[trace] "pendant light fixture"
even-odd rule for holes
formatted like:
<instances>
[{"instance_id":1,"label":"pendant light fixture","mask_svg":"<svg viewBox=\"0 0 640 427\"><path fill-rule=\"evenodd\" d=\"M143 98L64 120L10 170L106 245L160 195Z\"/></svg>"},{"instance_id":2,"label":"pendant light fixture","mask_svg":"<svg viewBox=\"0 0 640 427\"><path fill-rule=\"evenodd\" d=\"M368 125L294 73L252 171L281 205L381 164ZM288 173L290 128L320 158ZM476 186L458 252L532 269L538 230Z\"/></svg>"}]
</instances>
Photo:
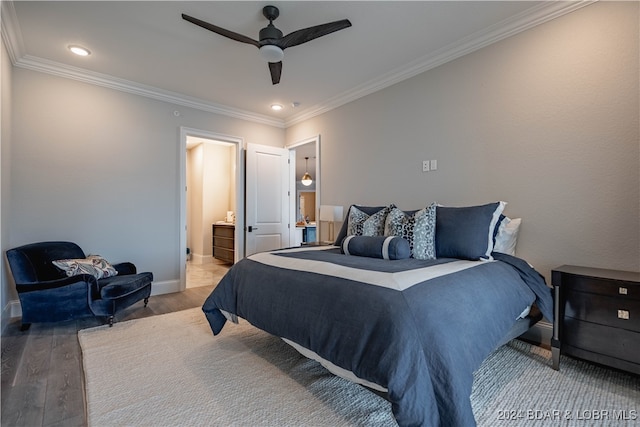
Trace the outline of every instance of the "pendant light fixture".
<instances>
[{"instance_id":1,"label":"pendant light fixture","mask_svg":"<svg viewBox=\"0 0 640 427\"><path fill-rule=\"evenodd\" d=\"M313 181L311 176L308 172L308 158L310 157L305 157L305 173L302 178L301 183L305 186L309 186L311 185Z\"/></svg>"}]
</instances>

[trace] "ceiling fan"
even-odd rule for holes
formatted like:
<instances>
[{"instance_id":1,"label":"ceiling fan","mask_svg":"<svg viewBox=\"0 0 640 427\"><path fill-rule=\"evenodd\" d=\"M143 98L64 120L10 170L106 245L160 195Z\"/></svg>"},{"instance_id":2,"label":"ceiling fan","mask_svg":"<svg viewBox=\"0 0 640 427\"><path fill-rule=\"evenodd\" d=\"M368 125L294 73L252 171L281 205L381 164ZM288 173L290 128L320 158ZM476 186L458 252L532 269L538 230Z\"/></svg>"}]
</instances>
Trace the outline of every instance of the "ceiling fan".
<instances>
[{"instance_id":1,"label":"ceiling fan","mask_svg":"<svg viewBox=\"0 0 640 427\"><path fill-rule=\"evenodd\" d=\"M273 21L279 16L279 8L269 5L263 8L263 14L269 21L268 26L260 30L259 35L259 42L251 38L217 26L187 15L182 13L182 18L194 24L218 34L239 42L250 44L259 48L261 56L268 61L272 82L274 85L279 83L282 70L282 61L284 54L284 49L299 45L312 40L349 27L353 24L347 19L341 20L298 30L284 36L282 32L273 25Z\"/></svg>"}]
</instances>

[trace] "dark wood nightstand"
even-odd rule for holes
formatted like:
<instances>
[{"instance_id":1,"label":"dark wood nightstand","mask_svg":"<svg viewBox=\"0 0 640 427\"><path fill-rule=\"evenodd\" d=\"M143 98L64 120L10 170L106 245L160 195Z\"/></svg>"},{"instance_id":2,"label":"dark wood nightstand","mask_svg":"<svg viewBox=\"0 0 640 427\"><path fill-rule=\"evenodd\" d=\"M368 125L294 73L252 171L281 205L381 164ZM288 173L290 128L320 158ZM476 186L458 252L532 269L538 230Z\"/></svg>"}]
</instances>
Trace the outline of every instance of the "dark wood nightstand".
<instances>
[{"instance_id":1,"label":"dark wood nightstand","mask_svg":"<svg viewBox=\"0 0 640 427\"><path fill-rule=\"evenodd\" d=\"M559 369L559 353L573 356L640 375L640 273L564 265L552 270L552 284L554 288L554 315L553 336L551 342L552 349L553 369Z\"/></svg>"}]
</instances>

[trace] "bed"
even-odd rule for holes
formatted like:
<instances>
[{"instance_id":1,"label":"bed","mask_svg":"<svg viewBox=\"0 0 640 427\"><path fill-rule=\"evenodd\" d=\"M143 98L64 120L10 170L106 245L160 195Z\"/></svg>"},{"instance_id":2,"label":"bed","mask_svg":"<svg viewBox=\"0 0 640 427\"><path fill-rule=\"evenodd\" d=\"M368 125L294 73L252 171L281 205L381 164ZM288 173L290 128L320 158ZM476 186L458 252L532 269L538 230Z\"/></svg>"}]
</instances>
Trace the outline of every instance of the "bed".
<instances>
[{"instance_id":1,"label":"bed","mask_svg":"<svg viewBox=\"0 0 640 427\"><path fill-rule=\"evenodd\" d=\"M204 303L203 310L216 336L227 322L243 318L256 327L282 338L306 356L319 360L334 373L360 383L385 396L391 403L394 416L400 426L467 426L475 424L470 399L474 371L495 348L525 331L543 315L552 320L551 292L540 275L524 261L509 254L494 252L495 229L502 210L492 205L482 229L488 228L491 244L478 246L485 252L460 257L440 256L448 251L445 242L438 243L436 234L446 237L447 224L437 227L437 214L445 223L450 213L433 206L417 211L401 211L411 224L409 235L383 235L392 231L387 225L394 206L386 207L384 227L357 227L375 215L374 208L358 220L349 212L346 237L338 236L340 246L316 246L291 248L256 254L242 260L231 268ZM426 245L434 254L421 254L424 235L417 227L426 211L430 244Z\"/></svg>"}]
</instances>

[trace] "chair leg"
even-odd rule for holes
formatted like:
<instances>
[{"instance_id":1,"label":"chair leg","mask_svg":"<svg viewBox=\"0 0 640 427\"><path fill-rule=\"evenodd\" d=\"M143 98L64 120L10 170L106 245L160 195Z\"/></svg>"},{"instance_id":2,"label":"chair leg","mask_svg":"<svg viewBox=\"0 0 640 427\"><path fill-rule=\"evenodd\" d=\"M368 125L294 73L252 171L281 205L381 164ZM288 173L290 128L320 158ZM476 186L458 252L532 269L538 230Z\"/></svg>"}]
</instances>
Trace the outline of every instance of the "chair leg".
<instances>
[{"instance_id":1,"label":"chair leg","mask_svg":"<svg viewBox=\"0 0 640 427\"><path fill-rule=\"evenodd\" d=\"M114 323L114 317L113 315L108 317L110 318L108 319L109 323L109 327L112 327Z\"/></svg>"},{"instance_id":2,"label":"chair leg","mask_svg":"<svg viewBox=\"0 0 640 427\"><path fill-rule=\"evenodd\" d=\"M32 323L22 323L20 329L20 331L26 331L30 328L31 324Z\"/></svg>"},{"instance_id":3,"label":"chair leg","mask_svg":"<svg viewBox=\"0 0 640 427\"><path fill-rule=\"evenodd\" d=\"M149 297L146 297L144 300L144 307L147 307L149 299Z\"/></svg>"}]
</instances>

